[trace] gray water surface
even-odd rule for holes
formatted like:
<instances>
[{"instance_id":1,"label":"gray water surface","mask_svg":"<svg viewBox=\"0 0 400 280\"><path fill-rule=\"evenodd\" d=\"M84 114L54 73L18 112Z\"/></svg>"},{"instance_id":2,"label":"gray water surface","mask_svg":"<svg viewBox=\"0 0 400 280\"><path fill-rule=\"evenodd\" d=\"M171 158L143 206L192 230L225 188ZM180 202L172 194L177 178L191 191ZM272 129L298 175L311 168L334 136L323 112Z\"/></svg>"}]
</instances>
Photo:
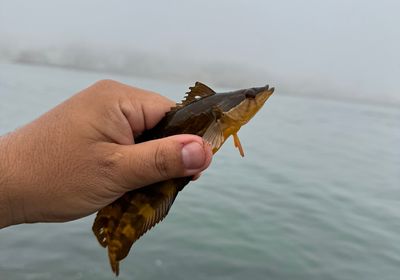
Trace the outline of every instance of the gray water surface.
<instances>
[{"instance_id":1,"label":"gray water surface","mask_svg":"<svg viewBox=\"0 0 400 280\"><path fill-rule=\"evenodd\" d=\"M180 193L167 218L135 244L129 256L122 262L120 279L396 279L400 278L400 108L280 95L279 88L262 110L239 134L246 156L242 159L230 139L216 155L211 166L198 181L191 183ZM63 224L45 224L19 225L0 230L0 279L114 279L109 266L106 252L97 242L90 229L94 216L83 219ZM100 78L113 78L140 87L157 91L176 100L180 99L191 84L186 85L71 70L6 64L0 64L0 135L24 124Z\"/></svg>"}]
</instances>

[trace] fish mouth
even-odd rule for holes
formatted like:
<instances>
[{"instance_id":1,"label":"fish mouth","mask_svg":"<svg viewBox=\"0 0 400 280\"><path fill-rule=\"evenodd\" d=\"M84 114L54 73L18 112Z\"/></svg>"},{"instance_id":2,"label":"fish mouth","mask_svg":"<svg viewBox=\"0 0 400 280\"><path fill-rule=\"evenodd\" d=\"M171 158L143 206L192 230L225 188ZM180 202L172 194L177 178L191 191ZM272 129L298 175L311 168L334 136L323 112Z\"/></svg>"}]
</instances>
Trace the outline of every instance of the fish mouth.
<instances>
[{"instance_id":1,"label":"fish mouth","mask_svg":"<svg viewBox=\"0 0 400 280\"><path fill-rule=\"evenodd\" d=\"M270 89L268 85L264 86L266 87L260 88L255 97L255 101L257 105L259 108L264 105L264 104L273 93L274 92L274 88L272 86Z\"/></svg>"}]
</instances>

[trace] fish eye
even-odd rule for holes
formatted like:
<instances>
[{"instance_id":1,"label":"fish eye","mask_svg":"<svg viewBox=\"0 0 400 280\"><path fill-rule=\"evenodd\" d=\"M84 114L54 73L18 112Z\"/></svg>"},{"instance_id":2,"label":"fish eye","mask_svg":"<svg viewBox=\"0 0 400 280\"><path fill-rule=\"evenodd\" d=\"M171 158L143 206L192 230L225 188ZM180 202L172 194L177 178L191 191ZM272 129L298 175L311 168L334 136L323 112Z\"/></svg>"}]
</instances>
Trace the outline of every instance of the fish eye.
<instances>
[{"instance_id":1,"label":"fish eye","mask_svg":"<svg viewBox=\"0 0 400 280\"><path fill-rule=\"evenodd\" d=\"M256 92L252 90L247 90L245 93L245 97L247 98L254 99L256 96Z\"/></svg>"}]
</instances>

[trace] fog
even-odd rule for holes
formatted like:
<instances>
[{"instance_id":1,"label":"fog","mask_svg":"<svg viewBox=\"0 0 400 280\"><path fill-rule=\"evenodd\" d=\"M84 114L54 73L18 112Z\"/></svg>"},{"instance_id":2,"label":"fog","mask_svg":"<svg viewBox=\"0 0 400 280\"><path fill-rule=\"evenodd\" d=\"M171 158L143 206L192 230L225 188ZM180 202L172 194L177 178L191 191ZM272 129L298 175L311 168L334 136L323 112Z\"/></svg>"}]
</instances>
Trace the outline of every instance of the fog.
<instances>
[{"instance_id":1,"label":"fog","mask_svg":"<svg viewBox=\"0 0 400 280\"><path fill-rule=\"evenodd\" d=\"M135 75L182 82L190 85L195 79L223 87L246 87L268 83L274 85L281 93L307 95L392 104L400 104L398 85L400 74L400 16L400 1L318 1L314 0L304 1L152 1L34 1L0 0L0 61L37 64Z\"/></svg>"}]
</instances>

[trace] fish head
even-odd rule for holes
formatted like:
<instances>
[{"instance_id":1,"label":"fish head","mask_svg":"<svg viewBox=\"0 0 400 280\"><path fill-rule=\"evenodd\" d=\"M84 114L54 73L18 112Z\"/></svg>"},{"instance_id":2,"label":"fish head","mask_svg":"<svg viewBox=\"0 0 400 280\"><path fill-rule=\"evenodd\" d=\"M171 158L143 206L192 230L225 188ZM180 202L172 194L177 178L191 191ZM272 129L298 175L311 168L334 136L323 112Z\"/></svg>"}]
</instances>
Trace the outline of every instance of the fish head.
<instances>
[{"instance_id":1,"label":"fish head","mask_svg":"<svg viewBox=\"0 0 400 280\"><path fill-rule=\"evenodd\" d=\"M252 117L259 111L267 100L272 94L275 89L268 86L257 87L219 94L217 94L209 99L210 102L214 97L214 102L210 103L214 114L214 120L207 128L203 136L203 137L211 145L215 154L230 135L234 136L234 144L239 150L241 155L244 156L244 152L238 137L237 133L243 125L249 122Z\"/></svg>"},{"instance_id":2,"label":"fish head","mask_svg":"<svg viewBox=\"0 0 400 280\"><path fill-rule=\"evenodd\" d=\"M247 89L240 90L232 92L225 94L230 98L226 98L226 105L224 109L224 115L228 117L230 124L231 125L239 128L248 122L262 107L267 100L272 94L274 92L274 88L271 88L267 85L263 87L255 87Z\"/></svg>"}]
</instances>

